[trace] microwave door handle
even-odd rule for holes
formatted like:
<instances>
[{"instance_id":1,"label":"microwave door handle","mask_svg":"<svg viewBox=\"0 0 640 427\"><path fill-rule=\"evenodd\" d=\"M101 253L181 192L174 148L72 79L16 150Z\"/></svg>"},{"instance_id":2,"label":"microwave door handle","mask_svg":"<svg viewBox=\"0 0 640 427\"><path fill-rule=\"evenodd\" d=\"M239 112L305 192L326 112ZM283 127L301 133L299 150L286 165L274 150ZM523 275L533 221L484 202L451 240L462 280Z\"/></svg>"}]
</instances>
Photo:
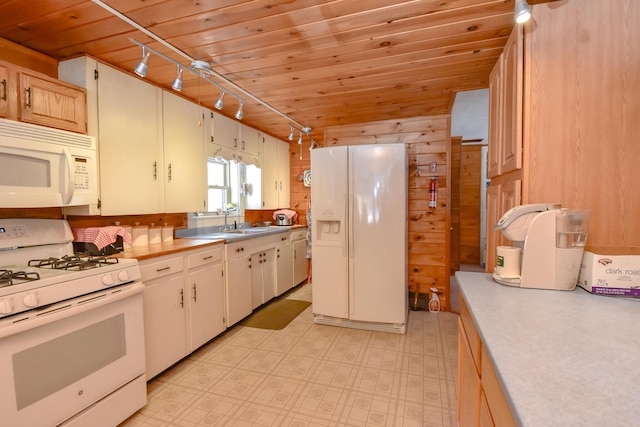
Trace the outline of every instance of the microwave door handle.
<instances>
[{"instance_id":1,"label":"microwave door handle","mask_svg":"<svg viewBox=\"0 0 640 427\"><path fill-rule=\"evenodd\" d=\"M74 179L72 167L73 165L73 158L68 148L63 146L63 154L65 158L67 174L67 186L66 191L62 192L62 199L64 205L68 205L71 201L74 193Z\"/></svg>"}]
</instances>

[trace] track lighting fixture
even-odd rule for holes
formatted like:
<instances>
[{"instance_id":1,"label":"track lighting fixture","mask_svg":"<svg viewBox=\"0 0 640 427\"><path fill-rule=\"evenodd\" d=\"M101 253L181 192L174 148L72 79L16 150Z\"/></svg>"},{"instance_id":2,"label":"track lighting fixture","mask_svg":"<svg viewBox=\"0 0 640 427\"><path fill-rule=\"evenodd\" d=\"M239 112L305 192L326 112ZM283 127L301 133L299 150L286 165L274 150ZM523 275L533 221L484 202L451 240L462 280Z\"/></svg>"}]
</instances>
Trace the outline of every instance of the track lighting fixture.
<instances>
[{"instance_id":1,"label":"track lighting fixture","mask_svg":"<svg viewBox=\"0 0 640 427\"><path fill-rule=\"evenodd\" d=\"M531 17L531 9L527 1L528 0L517 0L515 6L514 17L516 22L520 24L527 22Z\"/></svg>"},{"instance_id":2,"label":"track lighting fixture","mask_svg":"<svg viewBox=\"0 0 640 427\"><path fill-rule=\"evenodd\" d=\"M174 90L180 92L182 89L183 80L182 79L182 67L178 65L177 66L177 73L176 77L171 85Z\"/></svg>"},{"instance_id":3,"label":"track lighting fixture","mask_svg":"<svg viewBox=\"0 0 640 427\"><path fill-rule=\"evenodd\" d=\"M154 33L101 0L90 0L116 17L127 23L175 54L189 61L190 66L185 65L170 57L134 39L130 39L133 43L142 47L142 60L135 68L135 73L143 78L147 76L149 58L151 53L179 66L178 73L172 85L173 90L180 90L182 81L181 71L185 70L218 88L221 92L221 96L216 104L216 108L221 109L223 105L222 95L227 94L238 99L240 106L236 114L236 118L240 119L243 115L242 107L245 99L249 98L288 121L291 127L291 133L288 140L294 140L294 129L299 129L308 136L312 129L303 125L241 87L213 69L210 62L206 60L196 60ZM221 84L213 80L213 78L223 83ZM241 98L237 93L243 94Z\"/></svg>"},{"instance_id":4,"label":"track lighting fixture","mask_svg":"<svg viewBox=\"0 0 640 427\"><path fill-rule=\"evenodd\" d=\"M235 118L238 120L242 120L243 118L243 109L244 101L240 99L240 103L237 111L235 115Z\"/></svg>"},{"instance_id":5,"label":"track lighting fixture","mask_svg":"<svg viewBox=\"0 0 640 427\"><path fill-rule=\"evenodd\" d=\"M300 133L300 135L298 141L298 145L302 145L303 134L301 130Z\"/></svg>"},{"instance_id":6,"label":"track lighting fixture","mask_svg":"<svg viewBox=\"0 0 640 427\"><path fill-rule=\"evenodd\" d=\"M214 106L216 109L220 110L222 109L224 105L224 101L223 99L225 94L224 90L220 89L220 95Z\"/></svg>"},{"instance_id":7,"label":"track lighting fixture","mask_svg":"<svg viewBox=\"0 0 640 427\"><path fill-rule=\"evenodd\" d=\"M150 52L147 52L145 46L142 46L142 55L143 59L137 64L134 70L135 73L139 76L144 78L147 74L148 70L148 61L149 63Z\"/></svg>"},{"instance_id":8,"label":"track lighting fixture","mask_svg":"<svg viewBox=\"0 0 640 427\"><path fill-rule=\"evenodd\" d=\"M312 137L310 147L309 146L309 151L311 151L315 148L316 144L316 142Z\"/></svg>"}]
</instances>

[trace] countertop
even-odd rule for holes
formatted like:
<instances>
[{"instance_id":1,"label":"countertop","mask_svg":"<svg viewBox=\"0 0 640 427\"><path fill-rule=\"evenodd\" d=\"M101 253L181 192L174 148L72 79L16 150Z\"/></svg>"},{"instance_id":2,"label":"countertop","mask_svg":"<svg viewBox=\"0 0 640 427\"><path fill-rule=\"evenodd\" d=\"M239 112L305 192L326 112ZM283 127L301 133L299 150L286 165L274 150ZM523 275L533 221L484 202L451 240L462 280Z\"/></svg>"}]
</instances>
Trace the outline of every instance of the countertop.
<instances>
[{"instance_id":1,"label":"countertop","mask_svg":"<svg viewBox=\"0 0 640 427\"><path fill-rule=\"evenodd\" d=\"M202 247L224 244L230 241L244 240L253 238L257 238L265 235L274 234L306 228L305 224L286 227L270 227L270 230L260 233L232 236L228 238L214 238L210 237L204 238L199 238L197 234L191 237L176 238L170 242L166 242L129 248L113 256L120 258L132 258L142 260L195 249Z\"/></svg>"},{"instance_id":2,"label":"countertop","mask_svg":"<svg viewBox=\"0 0 640 427\"><path fill-rule=\"evenodd\" d=\"M496 372L515 419L523 426L539 427L552 426L640 426L640 328L640 299L593 295L578 287L572 291L539 290L510 287L494 282L489 274L464 272L457 272L456 277L461 293L478 328L484 347L496 368Z\"/></svg>"}]
</instances>

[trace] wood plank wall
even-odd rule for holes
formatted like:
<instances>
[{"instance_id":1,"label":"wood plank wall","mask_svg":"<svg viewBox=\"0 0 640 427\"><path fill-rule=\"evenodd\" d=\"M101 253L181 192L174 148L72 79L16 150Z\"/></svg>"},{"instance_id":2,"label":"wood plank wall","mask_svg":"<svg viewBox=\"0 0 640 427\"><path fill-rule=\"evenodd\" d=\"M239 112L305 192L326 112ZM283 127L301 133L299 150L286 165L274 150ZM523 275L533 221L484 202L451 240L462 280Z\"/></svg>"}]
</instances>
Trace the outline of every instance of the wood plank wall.
<instances>
[{"instance_id":1,"label":"wood plank wall","mask_svg":"<svg viewBox=\"0 0 640 427\"><path fill-rule=\"evenodd\" d=\"M430 296L429 287L438 288L442 309L446 311L450 311L450 277L449 273L450 227L450 198L448 187L450 180L450 115L445 115L382 121L340 126L325 129L324 143L329 146L387 143L403 143L407 146L409 164L408 183L408 290ZM436 208L428 208L430 176L438 176L438 203ZM304 197L300 194L294 196L292 183L292 206L303 201ZM431 162L437 163L437 172L432 174L429 167ZM300 167L292 162L292 168Z\"/></svg>"}]
</instances>

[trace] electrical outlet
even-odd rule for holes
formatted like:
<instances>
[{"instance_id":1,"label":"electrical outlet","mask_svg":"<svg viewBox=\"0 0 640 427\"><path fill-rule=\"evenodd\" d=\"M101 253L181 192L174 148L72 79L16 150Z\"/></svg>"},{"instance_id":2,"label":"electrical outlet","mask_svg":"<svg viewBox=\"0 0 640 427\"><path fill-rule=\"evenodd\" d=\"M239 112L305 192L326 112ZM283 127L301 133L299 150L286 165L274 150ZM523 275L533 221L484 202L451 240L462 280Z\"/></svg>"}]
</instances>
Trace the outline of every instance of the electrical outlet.
<instances>
[{"instance_id":1,"label":"electrical outlet","mask_svg":"<svg viewBox=\"0 0 640 427\"><path fill-rule=\"evenodd\" d=\"M437 163L435 162L431 162L430 165L430 172L432 173L436 173L437 171Z\"/></svg>"}]
</instances>

